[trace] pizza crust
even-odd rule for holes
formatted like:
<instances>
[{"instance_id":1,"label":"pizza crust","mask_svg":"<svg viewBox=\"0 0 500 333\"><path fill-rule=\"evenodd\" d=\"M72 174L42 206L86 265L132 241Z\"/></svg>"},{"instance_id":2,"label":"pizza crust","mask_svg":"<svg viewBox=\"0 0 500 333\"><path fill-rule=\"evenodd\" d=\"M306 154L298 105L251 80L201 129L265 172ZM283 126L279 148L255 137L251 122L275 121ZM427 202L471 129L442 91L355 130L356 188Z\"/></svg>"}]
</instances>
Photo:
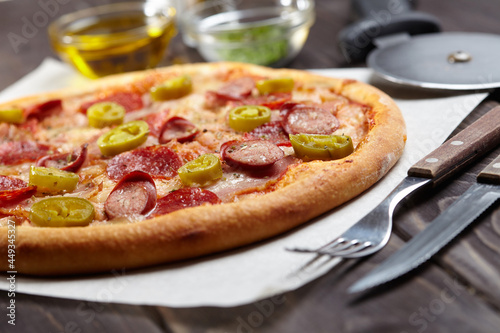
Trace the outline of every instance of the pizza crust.
<instances>
[{"instance_id":1,"label":"pizza crust","mask_svg":"<svg viewBox=\"0 0 500 333\"><path fill-rule=\"evenodd\" d=\"M376 182L395 164L403 152L406 136L404 120L398 108L389 96L374 87L356 81L327 78L297 70L285 69L274 70L246 64L228 63L212 63L176 66L144 72L123 74L102 79L84 91L69 90L24 98L9 104L21 106L67 96L83 95L111 87L144 79L154 72L162 76L172 72L215 71L225 67L246 71L265 76L287 76L305 84L327 86L351 100L372 107L369 117L369 132L358 146L354 153L343 159L332 161L314 161L292 167L276 185L275 191L236 202L210 206L203 206L185 209L152 219L129 224L120 224L65 228L43 228L20 226L16 228L16 270L20 273L39 275L57 275L102 272L114 269L142 267L197 257L246 245L283 233L357 196ZM0 232L0 270L8 271L8 248L7 227L1 227Z\"/></svg>"}]
</instances>

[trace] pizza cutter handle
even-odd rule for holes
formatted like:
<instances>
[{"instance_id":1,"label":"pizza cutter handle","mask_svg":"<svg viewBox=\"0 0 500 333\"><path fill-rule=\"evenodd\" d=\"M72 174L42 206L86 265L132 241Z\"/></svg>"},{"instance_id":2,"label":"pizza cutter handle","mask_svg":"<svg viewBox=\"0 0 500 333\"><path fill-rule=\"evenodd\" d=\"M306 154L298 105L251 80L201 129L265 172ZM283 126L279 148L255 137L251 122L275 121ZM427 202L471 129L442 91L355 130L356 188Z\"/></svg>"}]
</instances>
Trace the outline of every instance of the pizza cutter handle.
<instances>
[{"instance_id":1,"label":"pizza cutter handle","mask_svg":"<svg viewBox=\"0 0 500 333\"><path fill-rule=\"evenodd\" d=\"M438 20L433 16L422 12L412 11L412 5L415 1L407 0L352 0L353 13L358 20L342 30L339 34L339 44L340 48L348 62L364 61L368 54L376 45L375 40L380 37L403 33L411 35L436 32L440 32L440 25Z\"/></svg>"},{"instance_id":2,"label":"pizza cutter handle","mask_svg":"<svg viewBox=\"0 0 500 333\"><path fill-rule=\"evenodd\" d=\"M469 164L478 160L489 151L497 147L500 143L500 106L497 102L497 105L476 121L448 140L435 150L419 161L409 169L408 176L427 178L432 179L435 184L440 182L455 174Z\"/></svg>"}]
</instances>

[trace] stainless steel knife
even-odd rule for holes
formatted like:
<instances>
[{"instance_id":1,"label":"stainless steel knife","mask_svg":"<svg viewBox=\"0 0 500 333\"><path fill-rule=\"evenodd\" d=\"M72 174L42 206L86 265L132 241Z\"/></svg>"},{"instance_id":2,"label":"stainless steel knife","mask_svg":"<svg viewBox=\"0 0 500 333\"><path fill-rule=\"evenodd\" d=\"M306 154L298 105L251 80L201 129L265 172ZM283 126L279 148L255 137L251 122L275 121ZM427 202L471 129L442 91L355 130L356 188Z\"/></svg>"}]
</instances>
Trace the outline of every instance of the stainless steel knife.
<instances>
[{"instance_id":1,"label":"stainless steel knife","mask_svg":"<svg viewBox=\"0 0 500 333\"><path fill-rule=\"evenodd\" d=\"M499 156L478 174L477 182L473 185L440 215L430 223L428 227L414 237L394 254L348 289L351 293L365 290L392 280L414 269L427 260L456 236L500 198L500 156Z\"/></svg>"}]
</instances>

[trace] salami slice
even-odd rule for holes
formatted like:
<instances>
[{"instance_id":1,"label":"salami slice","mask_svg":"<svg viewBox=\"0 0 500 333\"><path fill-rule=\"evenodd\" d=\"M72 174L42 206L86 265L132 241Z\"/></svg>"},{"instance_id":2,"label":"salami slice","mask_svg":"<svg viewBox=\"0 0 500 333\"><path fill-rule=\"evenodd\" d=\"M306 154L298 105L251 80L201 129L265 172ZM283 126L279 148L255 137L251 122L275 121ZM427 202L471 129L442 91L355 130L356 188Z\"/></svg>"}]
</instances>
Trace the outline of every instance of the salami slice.
<instances>
[{"instance_id":1,"label":"salami slice","mask_svg":"<svg viewBox=\"0 0 500 333\"><path fill-rule=\"evenodd\" d=\"M80 107L80 112L86 113L88 108L94 104L100 102L114 102L124 107L126 112L129 112L141 109L144 106L141 94L137 93L129 92L115 92L114 94L101 98L95 100L90 102L83 103Z\"/></svg>"},{"instance_id":2,"label":"salami slice","mask_svg":"<svg viewBox=\"0 0 500 333\"><path fill-rule=\"evenodd\" d=\"M260 140L238 141L235 140L224 143L221 147L221 156L225 162L232 166L236 166L248 169L256 169L269 167L279 160L284 157L284 152L275 144L267 140Z\"/></svg>"},{"instance_id":3,"label":"salami slice","mask_svg":"<svg viewBox=\"0 0 500 333\"><path fill-rule=\"evenodd\" d=\"M71 153L65 153L49 155L39 158L36 162L36 166L49 167L54 167L66 171L72 172L76 172L80 169L84 162L87 156L87 150L88 144L84 144L79 150Z\"/></svg>"},{"instance_id":4,"label":"salami slice","mask_svg":"<svg viewBox=\"0 0 500 333\"><path fill-rule=\"evenodd\" d=\"M176 176L178 168L182 167L182 162L179 156L169 148L164 146L149 146L151 147L140 148L117 155L110 160L107 167L107 173L110 178L114 180L120 179L127 174L136 170L146 172L152 176L155 177L171 178Z\"/></svg>"},{"instance_id":5,"label":"salami slice","mask_svg":"<svg viewBox=\"0 0 500 333\"><path fill-rule=\"evenodd\" d=\"M183 188L175 191L159 199L155 208L151 215L152 217L167 214L177 210L183 209L185 208L199 206L205 204L218 204L222 202L217 195L211 191L199 188L190 188Z\"/></svg>"},{"instance_id":6,"label":"salami slice","mask_svg":"<svg viewBox=\"0 0 500 333\"><path fill-rule=\"evenodd\" d=\"M0 204L8 204L18 202L26 199L30 197L35 194L36 190L36 186L30 186L25 182L23 180L7 176L0 175Z\"/></svg>"},{"instance_id":7,"label":"salami slice","mask_svg":"<svg viewBox=\"0 0 500 333\"><path fill-rule=\"evenodd\" d=\"M254 97L250 97L243 100L242 105L258 105L267 107L273 110L279 110L282 106L284 104L290 101L292 97L292 93L271 93L271 94L260 96Z\"/></svg>"},{"instance_id":8,"label":"salami slice","mask_svg":"<svg viewBox=\"0 0 500 333\"><path fill-rule=\"evenodd\" d=\"M229 101L239 101L251 95L252 91L255 86L255 83L253 79L249 77L243 77L229 81L226 83L216 91L208 91L205 96L207 106L212 107L221 106L225 105Z\"/></svg>"},{"instance_id":9,"label":"salami slice","mask_svg":"<svg viewBox=\"0 0 500 333\"><path fill-rule=\"evenodd\" d=\"M288 136L284 130L282 126L280 121L273 121L264 124L256 128L250 132L244 133L244 140L252 140L261 139L268 140L275 144L279 146L292 146Z\"/></svg>"},{"instance_id":10,"label":"salami slice","mask_svg":"<svg viewBox=\"0 0 500 333\"><path fill-rule=\"evenodd\" d=\"M289 166L303 162L301 160L292 156L286 156L269 167L249 170L243 170L240 168L233 168L226 165L224 169L223 179L226 181L219 181L205 188L213 192L224 202L232 202L239 194L247 192L248 193L261 189L267 185L273 183L285 174Z\"/></svg>"},{"instance_id":11,"label":"salami slice","mask_svg":"<svg viewBox=\"0 0 500 333\"><path fill-rule=\"evenodd\" d=\"M150 114L143 118L144 121L148 124L150 132L150 135L152 135L155 137L159 137L161 133L162 128L166 121L168 120L170 111L171 110L167 109L160 112Z\"/></svg>"},{"instance_id":12,"label":"salami slice","mask_svg":"<svg viewBox=\"0 0 500 333\"><path fill-rule=\"evenodd\" d=\"M163 126L160 132L159 138L159 142L162 144L169 142L175 139L181 143L192 140L196 135L199 132L195 125L186 119L176 116L169 119Z\"/></svg>"},{"instance_id":13,"label":"salami slice","mask_svg":"<svg viewBox=\"0 0 500 333\"><path fill-rule=\"evenodd\" d=\"M255 83L253 79L249 77L240 77L242 78L235 79L228 82L216 91L217 96L223 99L230 100L238 100L250 96L254 87L255 87Z\"/></svg>"},{"instance_id":14,"label":"salami slice","mask_svg":"<svg viewBox=\"0 0 500 333\"><path fill-rule=\"evenodd\" d=\"M133 171L122 178L109 195L104 206L107 216L111 219L113 218L134 215L148 215L155 207L157 199L157 194L155 185L151 176L144 172L140 171Z\"/></svg>"},{"instance_id":15,"label":"salami slice","mask_svg":"<svg viewBox=\"0 0 500 333\"><path fill-rule=\"evenodd\" d=\"M14 165L19 164L25 162L30 162L35 161L39 158L46 155L51 148L47 145L39 143L32 141L15 141L13 142L7 142L0 144L0 165Z\"/></svg>"},{"instance_id":16,"label":"salami slice","mask_svg":"<svg viewBox=\"0 0 500 333\"><path fill-rule=\"evenodd\" d=\"M33 118L39 120L41 120L46 117L55 113L56 112L61 110L62 104L62 99L55 99L40 104L34 105L30 107L25 110L25 118Z\"/></svg>"},{"instance_id":17,"label":"salami slice","mask_svg":"<svg viewBox=\"0 0 500 333\"><path fill-rule=\"evenodd\" d=\"M316 106L292 103L285 103L280 110L282 118L282 125L286 132L290 134L297 134L301 133L308 134L319 134L326 135L331 134L339 127L339 123L336 117L328 111Z\"/></svg>"}]
</instances>

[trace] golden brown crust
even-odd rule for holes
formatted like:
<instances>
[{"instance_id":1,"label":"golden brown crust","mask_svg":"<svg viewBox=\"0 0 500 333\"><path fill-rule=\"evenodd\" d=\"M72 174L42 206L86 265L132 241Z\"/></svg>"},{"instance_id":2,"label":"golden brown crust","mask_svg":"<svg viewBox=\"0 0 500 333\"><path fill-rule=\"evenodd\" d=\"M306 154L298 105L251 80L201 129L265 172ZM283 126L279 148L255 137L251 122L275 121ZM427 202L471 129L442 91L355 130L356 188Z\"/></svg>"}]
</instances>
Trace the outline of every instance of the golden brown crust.
<instances>
[{"instance_id":1,"label":"golden brown crust","mask_svg":"<svg viewBox=\"0 0 500 333\"><path fill-rule=\"evenodd\" d=\"M379 180L396 162L402 153L406 138L405 125L399 109L387 95L373 87L356 81L326 78L301 71L285 69L277 70L243 64L225 63L178 66L155 70L159 73L168 73L172 71L211 71L224 66L265 76L292 76L297 82L331 87L336 92L356 102L370 106L372 110L369 116L369 131L354 153L344 159L326 162L316 161L293 166L276 185L276 191L267 194L228 204L190 208L152 219L135 223L71 228L37 228L21 226L16 228L16 270L21 273L40 275L53 275L96 272L114 269L141 267L200 256L249 244L284 232L355 197ZM150 75L151 71L109 77L82 91L69 90L25 98L14 102L19 105L26 105L54 98L84 94L127 82L134 82ZM0 268L7 271L7 228L0 229Z\"/></svg>"}]
</instances>

